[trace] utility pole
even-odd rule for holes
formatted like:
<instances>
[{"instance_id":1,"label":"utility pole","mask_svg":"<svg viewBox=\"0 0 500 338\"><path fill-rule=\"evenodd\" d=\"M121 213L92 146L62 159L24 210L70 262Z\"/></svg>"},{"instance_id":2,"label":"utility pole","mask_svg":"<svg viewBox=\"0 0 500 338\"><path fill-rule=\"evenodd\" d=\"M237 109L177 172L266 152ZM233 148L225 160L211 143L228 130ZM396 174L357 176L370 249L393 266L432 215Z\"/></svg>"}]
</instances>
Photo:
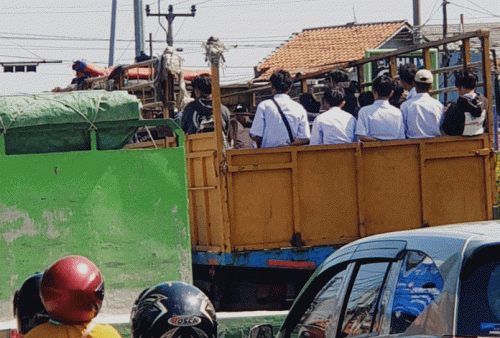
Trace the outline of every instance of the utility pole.
<instances>
[{"instance_id":1,"label":"utility pole","mask_svg":"<svg viewBox=\"0 0 500 338\"><path fill-rule=\"evenodd\" d=\"M448 30L447 15L447 8L448 0L443 0L443 38L447 37ZM444 67L448 67L449 65L450 58L448 49L446 44L444 44L443 47L443 51L442 66ZM444 88L448 88L448 73L446 72L444 73L443 74L443 84ZM444 99L444 103L446 104L448 100L448 94L444 93L443 97Z\"/></svg>"},{"instance_id":2,"label":"utility pole","mask_svg":"<svg viewBox=\"0 0 500 338\"><path fill-rule=\"evenodd\" d=\"M135 46L136 60L138 63L143 56L144 58L144 42L143 29L144 31L143 22L143 14L142 10L143 6L142 0L134 0L134 8L135 30L135 41L136 45Z\"/></svg>"},{"instance_id":3,"label":"utility pole","mask_svg":"<svg viewBox=\"0 0 500 338\"><path fill-rule=\"evenodd\" d=\"M413 0L413 40L414 44L420 43L421 39L421 19L420 0Z\"/></svg>"},{"instance_id":4,"label":"utility pole","mask_svg":"<svg viewBox=\"0 0 500 338\"><path fill-rule=\"evenodd\" d=\"M114 60L114 56L115 38L116 24L117 4L117 0L113 0L112 3L112 9L111 24L110 39L109 60L108 65L109 67L113 66Z\"/></svg>"},{"instance_id":5,"label":"utility pole","mask_svg":"<svg viewBox=\"0 0 500 338\"><path fill-rule=\"evenodd\" d=\"M167 45L169 46L173 46L173 40L172 25L173 21L177 16L184 17L194 17L195 15L196 9L195 5L191 5L191 13L187 14L174 14L173 11L173 6L169 4L168 10L168 14L158 13L150 13L150 10L149 5L146 5L146 15L149 16L157 16L159 17L164 16L166 19L168 23L167 40Z\"/></svg>"}]
</instances>

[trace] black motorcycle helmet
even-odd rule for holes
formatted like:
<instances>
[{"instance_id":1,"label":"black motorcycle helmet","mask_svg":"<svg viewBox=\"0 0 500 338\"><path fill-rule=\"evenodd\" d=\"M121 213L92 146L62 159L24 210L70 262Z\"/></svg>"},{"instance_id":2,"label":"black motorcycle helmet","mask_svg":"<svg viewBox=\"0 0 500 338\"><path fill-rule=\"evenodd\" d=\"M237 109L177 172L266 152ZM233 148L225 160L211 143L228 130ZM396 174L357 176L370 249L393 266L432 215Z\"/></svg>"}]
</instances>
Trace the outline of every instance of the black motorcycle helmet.
<instances>
[{"instance_id":1,"label":"black motorcycle helmet","mask_svg":"<svg viewBox=\"0 0 500 338\"><path fill-rule=\"evenodd\" d=\"M49 315L45 309L39 294L40 288L40 284L42 277L42 273L35 273L26 279L21 286L15 293L13 303L14 316L17 322L18 332L24 335L25 334L34 327L49 321Z\"/></svg>"},{"instance_id":2,"label":"black motorcycle helmet","mask_svg":"<svg viewBox=\"0 0 500 338\"><path fill-rule=\"evenodd\" d=\"M131 333L133 338L217 338L217 321L214 306L206 295L196 287L183 282L166 282L144 290L135 301L131 314Z\"/></svg>"}]
</instances>

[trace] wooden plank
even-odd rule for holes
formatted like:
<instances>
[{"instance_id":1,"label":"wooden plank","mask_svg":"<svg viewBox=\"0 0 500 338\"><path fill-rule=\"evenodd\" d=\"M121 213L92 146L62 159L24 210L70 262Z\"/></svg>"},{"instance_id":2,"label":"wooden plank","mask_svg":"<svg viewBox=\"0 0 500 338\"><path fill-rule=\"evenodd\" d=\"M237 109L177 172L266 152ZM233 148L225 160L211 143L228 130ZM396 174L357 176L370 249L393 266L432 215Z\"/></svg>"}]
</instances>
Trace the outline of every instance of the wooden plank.
<instances>
[{"instance_id":1,"label":"wooden plank","mask_svg":"<svg viewBox=\"0 0 500 338\"><path fill-rule=\"evenodd\" d=\"M210 157L215 157L215 151L200 151L198 152L190 152L186 154L186 157L189 159L193 158Z\"/></svg>"},{"instance_id":2,"label":"wooden plank","mask_svg":"<svg viewBox=\"0 0 500 338\"><path fill-rule=\"evenodd\" d=\"M214 252L224 252L224 247L219 245L214 245L210 246L206 245L193 245L192 247L195 251Z\"/></svg>"},{"instance_id":3,"label":"wooden plank","mask_svg":"<svg viewBox=\"0 0 500 338\"><path fill-rule=\"evenodd\" d=\"M432 68L431 57L430 48L424 48L423 51L423 56L424 68L429 70Z\"/></svg>"},{"instance_id":4,"label":"wooden plank","mask_svg":"<svg viewBox=\"0 0 500 338\"><path fill-rule=\"evenodd\" d=\"M148 142L131 143L127 144L122 148L125 149L142 149L155 148L154 143L150 141L146 141ZM166 148L166 142L163 138L159 140L155 140L156 144L159 148Z\"/></svg>"},{"instance_id":5,"label":"wooden plank","mask_svg":"<svg viewBox=\"0 0 500 338\"><path fill-rule=\"evenodd\" d=\"M421 226L423 227L427 225L426 209L425 209L424 205L425 201L424 197L425 191L424 184L425 180L424 175L425 171L424 166L425 168L425 161L423 155L425 152L425 142L421 142L418 147L419 165L419 191L420 189L419 195L420 199L421 219Z\"/></svg>"},{"instance_id":6,"label":"wooden plank","mask_svg":"<svg viewBox=\"0 0 500 338\"><path fill-rule=\"evenodd\" d=\"M269 242L260 244L240 245L237 245L232 248L236 251L261 250L271 249L278 248L285 248L290 247L290 243L288 242Z\"/></svg>"},{"instance_id":7,"label":"wooden plank","mask_svg":"<svg viewBox=\"0 0 500 338\"><path fill-rule=\"evenodd\" d=\"M396 60L396 56L391 56L389 59L389 65L390 77L394 79L395 77L396 79L397 73Z\"/></svg>"},{"instance_id":8,"label":"wooden plank","mask_svg":"<svg viewBox=\"0 0 500 338\"><path fill-rule=\"evenodd\" d=\"M192 191L209 190L213 190L217 189L217 186L203 186L201 187L192 187L188 188L188 191Z\"/></svg>"},{"instance_id":9,"label":"wooden plank","mask_svg":"<svg viewBox=\"0 0 500 338\"><path fill-rule=\"evenodd\" d=\"M484 88L484 94L488 101L487 117L489 134L490 138L490 144L493 145L494 141L493 137L494 135L493 130L498 126L494 126L493 111L492 103L493 101L492 88L493 86L491 72L492 74L492 69L490 55L490 46L489 31L485 31L485 33L480 37L482 48L481 55L482 53L482 57L483 67L482 65Z\"/></svg>"},{"instance_id":10,"label":"wooden plank","mask_svg":"<svg viewBox=\"0 0 500 338\"><path fill-rule=\"evenodd\" d=\"M488 183L492 181L493 181L492 176L495 172L491 170L489 163L490 163L491 158L489 152L487 157L486 155L484 158L485 187L486 199L487 202L485 208L486 206L486 212L488 219L489 220L493 219L493 200L492 185Z\"/></svg>"},{"instance_id":11,"label":"wooden plank","mask_svg":"<svg viewBox=\"0 0 500 338\"><path fill-rule=\"evenodd\" d=\"M258 164L254 165L232 166L228 166L228 172L232 173L235 172L251 171L268 170L276 170L293 168L293 164L291 163L273 163L269 164Z\"/></svg>"},{"instance_id":12,"label":"wooden plank","mask_svg":"<svg viewBox=\"0 0 500 338\"><path fill-rule=\"evenodd\" d=\"M444 159L455 158L466 157L485 156L489 156L490 152L490 149L486 148L482 148L484 149L480 149L472 151L464 151L456 150L458 151L440 152L424 153L422 156L423 161L431 160L436 159Z\"/></svg>"},{"instance_id":13,"label":"wooden plank","mask_svg":"<svg viewBox=\"0 0 500 338\"><path fill-rule=\"evenodd\" d=\"M193 163L195 159L191 159L187 158L186 161L188 170L187 171L187 178L189 201L189 211L190 221L191 237L191 241L192 245L197 244L200 238L200 222L196 211L197 199L196 192L188 189L193 186L195 181L195 171ZM187 143L189 146L190 142Z\"/></svg>"},{"instance_id":14,"label":"wooden plank","mask_svg":"<svg viewBox=\"0 0 500 338\"><path fill-rule=\"evenodd\" d=\"M233 173L228 171L226 175L225 174L227 183L226 187L227 191L227 207L229 219L228 225L229 227L228 233L232 235L231 229L235 224L235 216L236 218L235 211L236 207L235 206L235 197L234 188ZM233 251L233 246L234 241L231 236L229 239L230 246L225 249L230 252ZM230 161L230 157L226 158ZM223 230L226 232L226 229Z\"/></svg>"},{"instance_id":15,"label":"wooden plank","mask_svg":"<svg viewBox=\"0 0 500 338\"><path fill-rule=\"evenodd\" d=\"M163 106L163 102L159 101L155 101L155 102L144 104L143 105L143 109L157 108L158 107L162 108Z\"/></svg>"},{"instance_id":16,"label":"wooden plank","mask_svg":"<svg viewBox=\"0 0 500 338\"><path fill-rule=\"evenodd\" d=\"M357 193L357 197L358 219L358 233L359 237L366 237L366 228L364 208L364 201L363 194L364 190L363 177L363 161L362 150L361 148L363 144L358 142L356 150L356 171Z\"/></svg>"},{"instance_id":17,"label":"wooden plank","mask_svg":"<svg viewBox=\"0 0 500 338\"><path fill-rule=\"evenodd\" d=\"M460 64L453 66L440 68L431 70L432 74L436 75L437 74L448 73L456 71L462 69L466 67L465 65L466 63L462 63L464 64ZM476 67L480 67L482 66L482 62L480 61L471 63L471 61L467 62L468 66L472 68Z\"/></svg>"},{"instance_id":18,"label":"wooden plank","mask_svg":"<svg viewBox=\"0 0 500 338\"><path fill-rule=\"evenodd\" d=\"M308 92L307 81L306 79L302 79L301 82L301 91L302 93L306 93Z\"/></svg>"},{"instance_id":19,"label":"wooden plank","mask_svg":"<svg viewBox=\"0 0 500 338\"><path fill-rule=\"evenodd\" d=\"M358 65L356 68L357 71L358 81L362 87L363 89L364 87L362 86L366 83L365 82L364 65Z\"/></svg>"},{"instance_id":20,"label":"wooden plank","mask_svg":"<svg viewBox=\"0 0 500 338\"><path fill-rule=\"evenodd\" d=\"M154 89L155 84L153 83L155 82L145 82L147 83L143 83L132 85L125 86L121 89L129 91L141 90L146 89L146 88L151 90Z\"/></svg>"},{"instance_id":21,"label":"wooden plank","mask_svg":"<svg viewBox=\"0 0 500 338\"><path fill-rule=\"evenodd\" d=\"M473 66L471 65L470 44L470 38L467 38L462 40L461 51L462 52L463 68L468 68L469 66Z\"/></svg>"},{"instance_id":22,"label":"wooden plank","mask_svg":"<svg viewBox=\"0 0 500 338\"><path fill-rule=\"evenodd\" d=\"M292 156L292 194L293 212L294 216L293 223L293 228L294 234L301 234L300 212L299 197L299 186L298 188L299 183L297 163L298 150L296 146L291 152Z\"/></svg>"},{"instance_id":23,"label":"wooden plank","mask_svg":"<svg viewBox=\"0 0 500 338\"><path fill-rule=\"evenodd\" d=\"M224 146L221 110L221 95L220 86L219 65L221 55L210 55L212 78L212 96L213 104L214 128L216 140L216 163L215 167L219 180L219 194L221 211L224 246L230 251L231 246L231 231L229 217L229 213L227 189L227 165Z\"/></svg>"},{"instance_id":24,"label":"wooden plank","mask_svg":"<svg viewBox=\"0 0 500 338\"><path fill-rule=\"evenodd\" d=\"M206 245L212 245L212 224L215 223L211 218L210 209L210 200L209 191L204 188L203 193L205 204L204 202L205 213L206 221L205 219L206 229L206 233L207 243L203 243ZM203 186L206 187L208 186L208 182L207 165L206 166L207 158L205 157L201 159L202 163L202 174ZM217 189L217 186L214 188Z\"/></svg>"}]
</instances>

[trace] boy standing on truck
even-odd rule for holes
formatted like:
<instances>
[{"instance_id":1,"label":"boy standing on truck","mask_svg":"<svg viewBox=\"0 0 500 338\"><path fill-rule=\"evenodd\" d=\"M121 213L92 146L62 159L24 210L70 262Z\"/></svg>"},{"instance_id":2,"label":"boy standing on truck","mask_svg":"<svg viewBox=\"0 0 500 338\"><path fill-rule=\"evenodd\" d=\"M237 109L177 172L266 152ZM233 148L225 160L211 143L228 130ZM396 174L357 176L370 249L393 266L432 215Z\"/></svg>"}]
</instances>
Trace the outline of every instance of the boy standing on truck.
<instances>
[{"instance_id":1,"label":"boy standing on truck","mask_svg":"<svg viewBox=\"0 0 500 338\"><path fill-rule=\"evenodd\" d=\"M408 104L402 105L401 110L402 111L405 123L406 135L407 138L428 138L441 136L440 128L443 115L443 104L429 95L429 93L432 87L433 79L432 73L426 69L421 69L416 73L415 78L416 90L417 94L413 100Z\"/></svg>"},{"instance_id":2,"label":"boy standing on truck","mask_svg":"<svg viewBox=\"0 0 500 338\"><path fill-rule=\"evenodd\" d=\"M355 142L356 137L355 133L356 123L356 119L350 114L342 109L345 104L345 98L344 91L340 88L331 89L329 88L325 90L323 97L323 103L329 109L320 115L314 120L311 135L310 145L334 144L349 143Z\"/></svg>"},{"instance_id":3,"label":"boy standing on truck","mask_svg":"<svg viewBox=\"0 0 500 338\"><path fill-rule=\"evenodd\" d=\"M459 97L457 101L451 104L445 114L441 128L446 135L453 136L471 136L483 134L487 128L486 119L488 103L487 99L482 95L475 92L478 79L477 75L471 69L463 69L456 74L455 85L458 89Z\"/></svg>"},{"instance_id":4,"label":"boy standing on truck","mask_svg":"<svg viewBox=\"0 0 500 338\"><path fill-rule=\"evenodd\" d=\"M212 102L211 96L212 92L211 75L203 74L193 78L192 84L195 100L187 104L183 111L181 121L181 126L184 132L188 134L194 134L202 132L209 132L214 130ZM221 119L223 132L227 139L229 132L229 111L227 107L221 104Z\"/></svg>"},{"instance_id":5,"label":"boy standing on truck","mask_svg":"<svg viewBox=\"0 0 500 338\"><path fill-rule=\"evenodd\" d=\"M356 131L359 141L365 142L383 140L405 139L403 118L400 110L389 103L389 98L393 95L394 89L394 84L392 78L382 75L373 80L373 90L375 101L373 104L363 107L359 110Z\"/></svg>"},{"instance_id":6,"label":"boy standing on truck","mask_svg":"<svg viewBox=\"0 0 500 338\"><path fill-rule=\"evenodd\" d=\"M310 135L310 130L306 111L301 104L292 100L288 94L292 85L292 79L289 72L282 70L278 70L272 74L270 79L273 98L262 101L258 106L256 112L250 131L251 136L259 148L276 147L288 145L303 145L309 143Z\"/></svg>"},{"instance_id":7,"label":"boy standing on truck","mask_svg":"<svg viewBox=\"0 0 500 338\"><path fill-rule=\"evenodd\" d=\"M398 74L401 81L402 88L407 92L406 99L405 103L413 100L416 95L416 91L414 79L416 74L418 70L416 66L412 63L408 63L403 65L398 68Z\"/></svg>"}]
</instances>

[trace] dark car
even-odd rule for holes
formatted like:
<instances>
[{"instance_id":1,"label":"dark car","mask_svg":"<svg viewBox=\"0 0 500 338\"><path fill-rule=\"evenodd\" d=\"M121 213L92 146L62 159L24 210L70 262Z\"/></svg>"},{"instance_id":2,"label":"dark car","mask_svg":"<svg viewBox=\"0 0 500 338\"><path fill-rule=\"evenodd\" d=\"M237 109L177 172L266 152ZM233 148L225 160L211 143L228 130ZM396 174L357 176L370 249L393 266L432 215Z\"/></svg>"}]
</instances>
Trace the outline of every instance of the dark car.
<instances>
[{"instance_id":1,"label":"dark car","mask_svg":"<svg viewBox=\"0 0 500 338\"><path fill-rule=\"evenodd\" d=\"M500 336L500 222L477 222L377 235L356 241L343 247L330 256L316 271L299 294L277 335L278 338L389 337L393 336L416 337L427 337ZM268 338L272 336L270 328L263 325L252 329L250 337Z\"/></svg>"}]
</instances>

